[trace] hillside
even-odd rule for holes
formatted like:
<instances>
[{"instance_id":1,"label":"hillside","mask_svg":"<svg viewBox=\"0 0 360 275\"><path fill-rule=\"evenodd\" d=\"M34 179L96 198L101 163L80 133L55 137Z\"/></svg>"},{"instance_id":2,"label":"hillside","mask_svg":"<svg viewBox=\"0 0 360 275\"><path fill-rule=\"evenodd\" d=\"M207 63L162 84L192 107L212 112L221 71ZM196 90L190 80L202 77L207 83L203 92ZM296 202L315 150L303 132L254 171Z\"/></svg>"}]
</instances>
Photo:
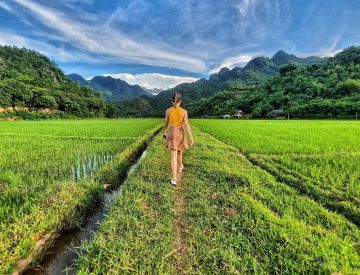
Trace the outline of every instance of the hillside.
<instances>
[{"instance_id":1,"label":"hillside","mask_svg":"<svg viewBox=\"0 0 360 275\"><path fill-rule=\"evenodd\" d=\"M227 89L213 96L188 105L189 111L193 116L221 116L225 114L233 114L238 110L243 110L245 113L250 114L254 117L265 117L274 109L283 108L286 113L293 117L307 117L332 118L336 117L345 118L354 118L356 112L360 112L360 47L350 47L335 56L319 64L304 66L297 64L292 64L282 67L280 71L280 75L272 78L260 85L238 85Z\"/></svg>"},{"instance_id":2,"label":"hillside","mask_svg":"<svg viewBox=\"0 0 360 275\"><path fill-rule=\"evenodd\" d=\"M105 110L106 104L101 99L99 94L95 93L88 87L81 87L74 83L70 82L56 64L43 55L37 52L23 48L19 48L7 46L0 46L0 107L14 109L48 109L56 111L60 111L78 116L92 116L102 114Z\"/></svg>"},{"instance_id":3,"label":"hillside","mask_svg":"<svg viewBox=\"0 0 360 275\"><path fill-rule=\"evenodd\" d=\"M120 79L116 79L109 76L105 77L106 76L96 76L88 81L81 76L77 74L71 74L66 76L71 80L78 83L82 86L87 85L91 87L96 91L100 92L104 99L111 101L114 101L126 99L136 98L143 95L150 95L145 90L138 85L131 85L124 81Z\"/></svg>"},{"instance_id":4,"label":"hillside","mask_svg":"<svg viewBox=\"0 0 360 275\"><path fill-rule=\"evenodd\" d=\"M278 75L282 66L290 64L309 65L320 63L323 59L319 57L300 58L282 51L278 51L272 58L262 57L257 57L248 62L245 67L236 67L231 70L227 68L223 68L217 73L210 76L208 80L202 78L195 82L191 83L183 83L171 89L162 92L152 98L142 97L149 102L153 109L153 115L162 115L164 111L170 104L172 95L176 92L181 92L185 104L189 104L205 98L207 98L225 89L241 84L258 84L263 82L274 76Z\"/></svg>"}]
</instances>

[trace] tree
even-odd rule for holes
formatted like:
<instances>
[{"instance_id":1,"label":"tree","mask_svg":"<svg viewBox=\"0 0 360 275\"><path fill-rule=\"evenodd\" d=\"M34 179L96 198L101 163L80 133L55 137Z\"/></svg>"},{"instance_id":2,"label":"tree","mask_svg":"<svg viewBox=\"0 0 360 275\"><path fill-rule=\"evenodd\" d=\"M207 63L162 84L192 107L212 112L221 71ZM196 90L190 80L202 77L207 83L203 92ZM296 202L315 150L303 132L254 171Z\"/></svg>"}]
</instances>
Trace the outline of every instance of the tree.
<instances>
[{"instance_id":1,"label":"tree","mask_svg":"<svg viewBox=\"0 0 360 275\"><path fill-rule=\"evenodd\" d=\"M359 94L360 92L360 80L358 79L348 79L344 81L343 81L338 84L336 88L336 92L337 96L349 96L353 94Z\"/></svg>"},{"instance_id":2,"label":"tree","mask_svg":"<svg viewBox=\"0 0 360 275\"><path fill-rule=\"evenodd\" d=\"M50 93L47 89L41 88L39 88L33 92L33 96L31 100L31 106L37 108L44 108L55 109L59 106L58 105L54 96L50 95Z\"/></svg>"},{"instance_id":3,"label":"tree","mask_svg":"<svg viewBox=\"0 0 360 275\"><path fill-rule=\"evenodd\" d=\"M24 106L28 103L32 96L32 93L27 86L23 83L15 79L11 79L6 81L3 87L3 93L7 94L11 100L11 106L13 107L20 106Z\"/></svg>"}]
</instances>

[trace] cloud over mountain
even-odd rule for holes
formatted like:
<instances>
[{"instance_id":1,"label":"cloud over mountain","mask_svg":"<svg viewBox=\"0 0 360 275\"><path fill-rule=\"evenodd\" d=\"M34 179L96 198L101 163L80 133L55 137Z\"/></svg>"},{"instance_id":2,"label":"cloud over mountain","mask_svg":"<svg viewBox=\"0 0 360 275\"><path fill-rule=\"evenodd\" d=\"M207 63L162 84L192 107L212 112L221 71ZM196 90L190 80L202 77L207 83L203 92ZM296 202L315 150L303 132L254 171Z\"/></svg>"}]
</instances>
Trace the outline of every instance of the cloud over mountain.
<instances>
[{"instance_id":1,"label":"cloud over mountain","mask_svg":"<svg viewBox=\"0 0 360 275\"><path fill-rule=\"evenodd\" d=\"M188 77L174 76L155 73L132 74L124 73L117 74L105 74L105 76L109 76L123 80L127 82L132 85L138 85L145 88L150 89L158 88L163 90L174 87L182 83L189 82L195 82L199 78Z\"/></svg>"}]
</instances>

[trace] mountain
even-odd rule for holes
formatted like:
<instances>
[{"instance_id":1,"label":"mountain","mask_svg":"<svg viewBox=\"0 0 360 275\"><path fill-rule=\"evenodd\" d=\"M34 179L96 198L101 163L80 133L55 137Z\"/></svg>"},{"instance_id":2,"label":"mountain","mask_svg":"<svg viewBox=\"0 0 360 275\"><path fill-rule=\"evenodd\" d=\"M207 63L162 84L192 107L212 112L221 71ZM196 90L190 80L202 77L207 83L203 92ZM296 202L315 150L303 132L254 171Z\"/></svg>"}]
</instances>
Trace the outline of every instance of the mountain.
<instances>
[{"instance_id":1,"label":"mountain","mask_svg":"<svg viewBox=\"0 0 360 275\"><path fill-rule=\"evenodd\" d=\"M303 66L296 62L291 62L281 68L279 76L270 79L259 85L239 85L235 87L229 88L208 98L202 99L188 106L189 113L194 116L213 116L217 117L227 114L233 115L238 110L242 110L247 114L258 118L265 117L274 109L284 109L285 114L298 118L354 118L356 113L360 111L360 47L351 47L326 60L319 64ZM314 62L310 60L310 65Z\"/></svg>"},{"instance_id":2,"label":"mountain","mask_svg":"<svg viewBox=\"0 0 360 275\"><path fill-rule=\"evenodd\" d=\"M272 62L276 65L280 65L280 66L284 65L295 64L308 65L312 65L317 64L324 60L324 58L321 58L316 56L312 56L305 58L300 58L294 55L286 53L285 51L281 50L280 50L271 58Z\"/></svg>"},{"instance_id":3,"label":"mountain","mask_svg":"<svg viewBox=\"0 0 360 275\"><path fill-rule=\"evenodd\" d=\"M80 87L81 86L89 85L89 82L80 75L74 73L72 74L68 74L67 76L71 81L79 83Z\"/></svg>"},{"instance_id":4,"label":"mountain","mask_svg":"<svg viewBox=\"0 0 360 275\"><path fill-rule=\"evenodd\" d=\"M30 110L49 109L54 112L49 112L49 116L63 116L63 114L85 117L98 115L102 115L105 110L106 106L105 102L101 100L100 95L94 92L88 87L80 87L69 80L53 61L44 55L32 50L8 46L0 46L0 107L12 110L19 116L30 117L35 114ZM1 116L11 115L13 114L2 113ZM19 109L23 112L18 111Z\"/></svg>"},{"instance_id":5,"label":"mountain","mask_svg":"<svg viewBox=\"0 0 360 275\"><path fill-rule=\"evenodd\" d=\"M66 76L71 80L78 83L82 86L87 85L91 87L96 91L100 92L105 99L112 101L116 101L126 99L136 98L145 95L149 95L145 90L138 85L131 85L126 82L122 80L113 78L109 76L96 76L88 81L81 76L77 74L71 74Z\"/></svg>"},{"instance_id":6,"label":"mountain","mask_svg":"<svg viewBox=\"0 0 360 275\"><path fill-rule=\"evenodd\" d=\"M211 75L208 80L203 78L193 83L183 83L171 89L166 90L151 98L149 97L142 97L149 102L153 109L153 115L162 115L164 111L171 103L172 96L176 91L181 93L185 104L190 104L204 98L209 97L223 90L233 86L242 84L253 85L261 83L279 74L282 66L291 64L308 65L317 64L323 61L323 58L317 57L300 58L282 51L278 51L272 58L262 57L257 57L248 62L244 67L234 67L233 69L223 68L217 73Z\"/></svg>"},{"instance_id":7,"label":"mountain","mask_svg":"<svg viewBox=\"0 0 360 275\"><path fill-rule=\"evenodd\" d=\"M163 91L163 89L155 88L151 88L153 89L142 87L149 95L156 95Z\"/></svg>"},{"instance_id":8,"label":"mountain","mask_svg":"<svg viewBox=\"0 0 360 275\"><path fill-rule=\"evenodd\" d=\"M272 58L262 57L257 57L251 60L243 67L236 67L231 70L227 68L223 68L216 74L210 75L209 81L222 82L234 82L246 84L256 84L260 83L273 76L279 74L281 66L292 64L309 65L318 64L324 60L323 58L313 56L305 58L301 58L294 56L296 55L289 54L282 50L280 50Z\"/></svg>"}]
</instances>

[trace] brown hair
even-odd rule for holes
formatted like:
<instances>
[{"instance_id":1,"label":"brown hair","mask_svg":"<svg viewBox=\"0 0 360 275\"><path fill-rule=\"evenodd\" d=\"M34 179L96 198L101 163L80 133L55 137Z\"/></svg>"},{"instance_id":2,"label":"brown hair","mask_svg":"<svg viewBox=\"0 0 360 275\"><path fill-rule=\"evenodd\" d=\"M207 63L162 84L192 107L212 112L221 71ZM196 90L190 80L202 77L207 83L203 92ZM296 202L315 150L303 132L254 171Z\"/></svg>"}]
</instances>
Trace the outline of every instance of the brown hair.
<instances>
[{"instance_id":1,"label":"brown hair","mask_svg":"<svg viewBox=\"0 0 360 275\"><path fill-rule=\"evenodd\" d=\"M175 92L172 98L173 107L175 108L176 107L176 103L177 104L182 100L181 98L181 94L177 92Z\"/></svg>"}]
</instances>

